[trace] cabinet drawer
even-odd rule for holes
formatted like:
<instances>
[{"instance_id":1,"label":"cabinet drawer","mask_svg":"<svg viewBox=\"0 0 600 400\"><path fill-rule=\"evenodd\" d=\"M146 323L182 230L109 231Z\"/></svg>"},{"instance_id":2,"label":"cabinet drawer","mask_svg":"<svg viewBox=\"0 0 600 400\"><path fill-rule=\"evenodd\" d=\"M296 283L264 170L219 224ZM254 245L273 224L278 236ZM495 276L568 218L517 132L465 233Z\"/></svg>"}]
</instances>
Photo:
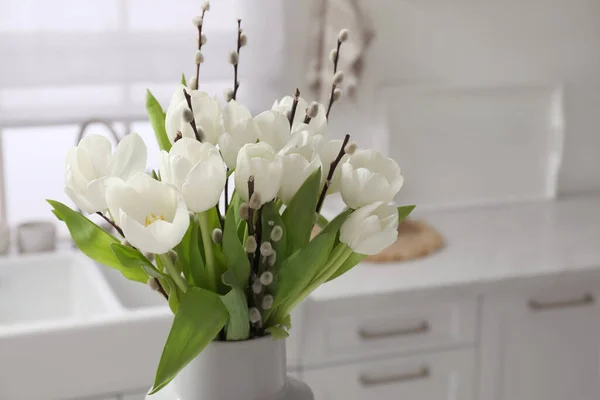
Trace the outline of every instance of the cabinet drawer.
<instances>
[{"instance_id":1,"label":"cabinet drawer","mask_svg":"<svg viewBox=\"0 0 600 400\"><path fill-rule=\"evenodd\" d=\"M433 400L452 399L469 400L473 399L474 384L473 369L475 352L471 349L438 353L347 365L329 368L316 369L304 371L303 376L304 381L311 386L315 394L315 400L340 400L403 399Z\"/></svg>"},{"instance_id":2,"label":"cabinet drawer","mask_svg":"<svg viewBox=\"0 0 600 400\"><path fill-rule=\"evenodd\" d=\"M353 300L330 307L320 302L307 303L305 327L307 333L303 351L305 364L310 366L335 361L351 360L372 355L386 355L427 350L442 349L457 345L473 344L476 339L477 300L446 301L433 304L403 304L399 306L392 296L381 298L363 299L359 301Z\"/></svg>"}]
</instances>

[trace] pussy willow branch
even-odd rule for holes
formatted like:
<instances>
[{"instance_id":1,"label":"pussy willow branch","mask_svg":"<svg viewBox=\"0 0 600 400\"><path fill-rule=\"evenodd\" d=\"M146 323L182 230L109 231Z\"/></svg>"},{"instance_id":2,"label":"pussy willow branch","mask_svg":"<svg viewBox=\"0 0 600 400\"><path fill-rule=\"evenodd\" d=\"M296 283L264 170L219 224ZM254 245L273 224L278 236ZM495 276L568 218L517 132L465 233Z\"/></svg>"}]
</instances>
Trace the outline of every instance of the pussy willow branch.
<instances>
[{"instance_id":1,"label":"pussy willow branch","mask_svg":"<svg viewBox=\"0 0 600 400\"><path fill-rule=\"evenodd\" d=\"M350 134L347 134L344 139L342 145L338 154L335 160L331 162L329 172L317 204L316 211L318 213L320 212L324 202L329 187L334 174L337 167L341 161L345 154L345 148L348 143L350 138Z\"/></svg>"},{"instance_id":2,"label":"pussy willow branch","mask_svg":"<svg viewBox=\"0 0 600 400\"><path fill-rule=\"evenodd\" d=\"M242 33L241 26L241 19L238 19L237 22L238 26L237 49L237 53L238 57L237 61L234 65L234 87L232 97L233 100L236 100L239 87L238 74L238 68L240 55L241 43L241 37Z\"/></svg>"},{"instance_id":3,"label":"pussy willow branch","mask_svg":"<svg viewBox=\"0 0 600 400\"><path fill-rule=\"evenodd\" d=\"M291 130L293 127L293 123L297 109L298 104L300 95L300 91L297 87L294 94L294 97L291 110L290 111L289 120Z\"/></svg>"},{"instance_id":4,"label":"pussy willow branch","mask_svg":"<svg viewBox=\"0 0 600 400\"><path fill-rule=\"evenodd\" d=\"M204 8L201 15L201 20L203 21L199 24L198 29L198 51L201 51L202 45L202 35L203 23L205 15L206 10ZM191 88L198 90L199 84L200 63L196 63L196 75L195 88Z\"/></svg>"},{"instance_id":5,"label":"pussy willow branch","mask_svg":"<svg viewBox=\"0 0 600 400\"><path fill-rule=\"evenodd\" d=\"M327 120L329 120L329 116L334 102L334 95L336 87L335 83L332 83L332 85L330 93L330 97L326 115ZM334 76L337 72L339 59L340 57L340 51L342 42L338 39L337 44L337 49L336 56L334 62L334 70L333 74Z\"/></svg>"},{"instance_id":6,"label":"pussy willow branch","mask_svg":"<svg viewBox=\"0 0 600 400\"><path fill-rule=\"evenodd\" d=\"M96 212L96 214L100 216L107 222L124 238L125 238L125 236L121 228L114 222L109 218L104 215L104 214L100 212Z\"/></svg>"},{"instance_id":7,"label":"pussy willow branch","mask_svg":"<svg viewBox=\"0 0 600 400\"><path fill-rule=\"evenodd\" d=\"M193 111L192 105L191 98L190 94L188 94L185 88L183 90L182 88L187 103L189 108L192 113L192 119L190 123L191 126L194 132L196 139L200 142L202 142L202 138L200 136L199 132L198 132Z\"/></svg>"}]
</instances>

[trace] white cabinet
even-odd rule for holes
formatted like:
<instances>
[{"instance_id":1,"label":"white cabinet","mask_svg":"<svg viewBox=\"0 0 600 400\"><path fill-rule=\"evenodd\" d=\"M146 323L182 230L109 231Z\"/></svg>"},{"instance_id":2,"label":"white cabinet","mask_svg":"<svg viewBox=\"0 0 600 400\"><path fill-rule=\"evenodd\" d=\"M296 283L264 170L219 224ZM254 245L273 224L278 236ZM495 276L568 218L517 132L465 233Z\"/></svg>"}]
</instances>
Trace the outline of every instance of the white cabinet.
<instances>
[{"instance_id":1,"label":"white cabinet","mask_svg":"<svg viewBox=\"0 0 600 400\"><path fill-rule=\"evenodd\" d=\"M481 399L490 400L563 400L568 399L587 400L600 399L600 283L592 281L584 284L551 286L541 290L530 290L519 293L504 293L501 298L486 298L483 313L483 322L481 350Z\"/></svg>"},{"instance_id":2,"label":"white cabinet","mask_svg":"<svg viewBox=\"0 0 600 400\"><path fill-rule=\"evenodd\" d=\"M473 350L468 349L416 356L397 358L309 370L303 372L303 379L314 391L316 400L384 400L407 399L430 400L473 400L473 369L475 354Z\"/></svg>"}]
</instances>

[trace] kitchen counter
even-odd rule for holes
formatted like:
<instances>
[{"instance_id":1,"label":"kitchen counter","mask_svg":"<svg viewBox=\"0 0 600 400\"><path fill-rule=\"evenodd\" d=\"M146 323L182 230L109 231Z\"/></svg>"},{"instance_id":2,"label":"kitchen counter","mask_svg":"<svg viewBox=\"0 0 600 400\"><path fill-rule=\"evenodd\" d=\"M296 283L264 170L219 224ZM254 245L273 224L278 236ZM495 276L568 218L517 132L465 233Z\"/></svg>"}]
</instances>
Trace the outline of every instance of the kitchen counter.
<instances>
[{"instance_id":1,"label":"kitchen counter","mask_svg":"<svg viewBox=\"0 0 600 400\"><path fill-rule=\"evenodd\" d=\"M373 295L446 289L451 290L483 292L493 289L497 285L533 277L553 276L574 271L582 272L600 270L600 195L552 201L533 202L511 205L418 213L418 207L413 216L417 219L423 219L440 231L447 241L446 247L433 255L416 261L383 264L363 263L336 280L322 286L311 295L312 300L323 301Z\"/></svg>"}]
</instances>

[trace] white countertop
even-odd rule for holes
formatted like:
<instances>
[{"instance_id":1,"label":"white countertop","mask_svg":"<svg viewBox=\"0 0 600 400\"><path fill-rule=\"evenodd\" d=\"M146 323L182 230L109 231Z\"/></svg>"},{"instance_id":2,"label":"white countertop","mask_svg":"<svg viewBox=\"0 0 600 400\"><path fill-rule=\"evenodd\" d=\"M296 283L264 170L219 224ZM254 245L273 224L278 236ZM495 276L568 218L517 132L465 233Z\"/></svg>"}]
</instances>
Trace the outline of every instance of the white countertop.
<instances>
[{"instance_id":1,"label":"white countertop","mask_svg":"<svg viewBox=\"0 0 600 400\"><path fill-rule=\"evenodd\" d=\"M312 299L318 301L360 296L459 286L476 286L519 278L547 275L572 271L600 269L600 195L552 201L536 202L492 207L430 212L420 214L415 212L415 219L423 219L441 232L447 241L446 247L433 255L416 261L383 264L363 263L336 280L322 286L311 295Z\"/></svg>"}]
</instances>

